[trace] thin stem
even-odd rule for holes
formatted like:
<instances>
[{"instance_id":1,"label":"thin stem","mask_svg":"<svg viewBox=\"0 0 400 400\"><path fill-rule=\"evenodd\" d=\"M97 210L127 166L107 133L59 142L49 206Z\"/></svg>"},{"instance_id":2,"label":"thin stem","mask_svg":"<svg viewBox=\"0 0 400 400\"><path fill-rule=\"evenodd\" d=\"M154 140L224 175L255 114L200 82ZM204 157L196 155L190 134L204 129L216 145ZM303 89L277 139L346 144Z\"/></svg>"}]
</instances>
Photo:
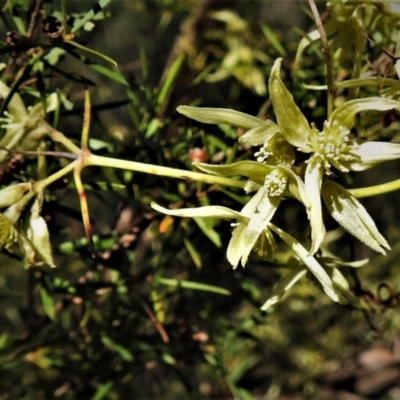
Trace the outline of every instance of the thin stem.
<instances>
[{"instance_id":1,"label":"thin stem","mask_svg":"<svg viewBox=\"0 0 400 400\"><path fill-rule=\"evenodd\" d=\"M42 180L35 183L34 186L33 190L34 194L44 190L47 186L73 171L78 161L79 160L74 161L55 173Z\"/></svg>"},{"instance_id":2,"label":"thin stem","mask_svg":"<svg viewBox=\"0 0 400 400\"><path fill-rule=\"evenodd\" d=\"M223 177L210 175L201 173L177 169L149 164L106 157L90 154L85 159L85 166L98 166L116 168L131 170L150 174L160 176L197 181L207 183L233 187L238 188L244 188L244 182Z\"/></svg>"},{"instance_id":3,"label":"thin stem","mask_svg":"<svg viewBox=\"0 0 400 400\"><path fill-rule=\"evenodd\" d=\"M334 100L334 88L333 71L330 53L329 47L326 35L320 18L319 13L314 0L309 0L310 7L313 13L321 38L322 44L324 49L327 71L327 112L329 118L333 110Z\"/></svg>"},{"instance_id":4,"label":"thin stem","mask_svg":"<svg viewBox=\"0 0 400 400\"><path fill-rule=\"evenodd\" d=\"M9 149L4 146L0 146L0 149L6 151L11 154L20 154L30 156L28 155L45 156L61 157L64 158L75 159L79 156L78 155L74 153L57 151L49 151L43 150L35 151L21 150Z\"/></svg>"},{"instance_id":5,"label":"thin stem","mask_svg":"<svg viewBox=\"0 0 400 400\"><path fill-rule=\"evenodd\" d=\"M81 149L83 150L88 148L88 142L90 126L91 116L91 109L90 94L88 89L85 89L84 111L83 122L82 132L81 143Z\"/></svg>"},{"instance_id":6,"label":"thin stem","mask_svg":"<svg viewBox=\"0 0 400 400\"><path fill-rule=\"evenodd\" d=\"M400 179L390 182L386 183L368 187L355 189L351 189L348 191L354 195L354 196L358 198L369 197L383 194L398 190L400 189Z\"/></svg>"}]
</instances>

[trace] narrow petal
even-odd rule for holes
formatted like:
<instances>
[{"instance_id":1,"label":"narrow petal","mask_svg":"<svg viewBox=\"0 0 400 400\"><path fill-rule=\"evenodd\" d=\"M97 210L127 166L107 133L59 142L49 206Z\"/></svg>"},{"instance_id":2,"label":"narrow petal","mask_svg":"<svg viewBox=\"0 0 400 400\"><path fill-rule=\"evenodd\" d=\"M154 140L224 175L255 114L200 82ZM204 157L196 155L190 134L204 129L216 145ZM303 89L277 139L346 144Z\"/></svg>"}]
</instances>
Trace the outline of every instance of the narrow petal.
<instances>
[{"instance_id":1,"label":"narrow petal","mask_svg":"<svg viewBox=\"0 0 400 400\"><path fill-rule=\"evenodd\" d=\"M227 256L228 262L232 265L233 269L236 269L241 259L243 254L244 248L243 236L247 227L247 222L241 222L233 229L232 236L227 249ZM250 248L249 252L252 250Z\"/></svg>"},{"instance_id":2,"label":"narrow petal","mask_svg":"<svg viewBox=\"0 0 400 400\"><path fill-rule=\"evenodd\" d=\"M332 275L332 280L337 290L341 295L343 299L342 304L350 303L354 307L359 307L360 303L359 299L351 292L350 286L348 282L341 272L337 268L333 268Z\"/></svg>"},{"instance_id":3,"label":"narrow petal","mask_svg":"<svg viewBox=\"0 0 400 400\"><path fill-rule=\"evenodd\" d=\"M360 268L368 264L369 260L368 258L366 259L354 261L352 262L342 261L332 257L319 257L320 262L322 262L326 265L332 267L345 267Z\"/></svg>"},{"instance_id":4,"label":"narrow petal","mask_svg":"<svg viewBox=\"0 0 400 400\"><path fill-rule=\"evenodd\" d=\"M372 98L357 99L348 101L333 111L329 119L331 126L336 125L341 125L349 130L353 128L355 122L354 118L357 113L364 111L368 111L372 110L377 111L387 111L395 109L400 109L400 102L395 100L378 97L370 97Z\"/></svg>"},{"instance_id":5,"label":"narrow petal","mask_svg":"<svg viewBox=\"0 0 400 400\"><path fill-rule=\"evenodd\" d=\"M280 166L280 168L284 169L287 173L289 177L288 186L287 190L291 193L294 197L305 205L307 209L310 209L311 203L307 194L306 188L304 183L301 179L295 172L288 168Z\"/></svg>"},{"instance_id":6,"label":"narrow petal","mask_svg":"<svg viewBox=\"0 0 400 400\"><path fill-rule=\"evenodd\" d=\"M287 141L294 146L300 148L305 148L309 142L309 138L313 133L306 119L294 102L292 94L287 90L280 77L280 70L282 59L278 58L275 62L270 74L269 85L270 97L272 102L278 125L282 133Z\"/></svg>"},{"instance_id":7,"label":"narrow petal","mask_svg":"<svg viewBox=\"0 0 400 400\"><path fill-rule=\"evenodd\" d=\"M281 197L271 197L266 194L263 188L252 198L258 200L257 207L257 212L252 214L247 223L240 223L234 230L231 240L229 244L227 253L228 261L236 268L240 259L243 266L247 263L248 257L261 234L266 229L269 222L272 218L281 200ZM248 215L250 209L244 209L242 211L243 215ZM252 206L257 203L254 200Z\"/></svg>"},{"instance_id":8,"label":"narrow petal","mask_svg":"<svg viewBox=\"0 0 400 400\"><path fill-rule=\"evenodd\" d=\"M274 170L276 167L271 166L254 161L242 161L227 165L214 165L199 163L193 163L196 167L205 172L216 175L229 176L235 175L244 176L261 185L264 185L265 176Z\"/></svg>"},{"instance_id":9,"label":"narrow petal","mask_svg":"<svg viewBox=\"0 0 400 400\"><path fill-rule=\"evenodd\" d=\"M277 124L269 120L266 120L261 124L256 127L249 130L243 135L239 137L239 142L244 144L248 144L253 146L257 146L262 145L272 138L271 137L281 131Z\"/></svg>"},{"instance_id":10,"label":"narrow petal","mask_svg":"<svg viewBox=\"0 0 400 400\"><path fill-rule=\"evenodd\" d=\"M261 308L261 310L265 311L269 309L273 305L280 301L285 294L290 290L297 281L307 273L307 268L303 267L298 267L289 272L278 284L274 289L272 294L270 298L265 302Z\"/></svg>"},{"instance_id":11,"label":"narrow petal","mask_svg":"<svg viewBox=\"0 0 400 400\"><path fill-rule=\"evenodd\" d=\"M354 160L341 163L350 170L355 171L361 171L366 170L382 162L396 159L400 157L400 144L395 143L391 143L367 141L357 141L359 146L356 150L352 150L351 153L361 158L358 160Z\"/></svg>"},{"instance_id":12,"label":"narrow petal","mask_svg":"<svg viewBox=\"0 0 400 400\"><path fill-rule=\"evenodd\" d=\"M335 220L354 236L374 250L385 255L383 248L390 249L389 245L383 236L379 232L373 220L366 210L356 198L349 192L338 184L329 181L324 184L322 188L322 196L328 210Z\"/></svg>"},{"instance_id":13,"label":"narrow petal","mask_svg":"<svg viewBox=\"0 0 400 400\"><path fill-rule=\"evenodd\" d=\"M324 291L333 301L338 302L342 302L341 297L336 288L335 288L331 279L327 273L314 257L310 256L308 251L294 238L279 228L273 225L274 224L269 224L269 228L278 234L285 242L297 255L300 259L306 266L315 276L321 284Z\"/></svg>"},{"instance_id":14,"label":"narrow petal","mask_svg":"<svg viewBox=\"0 0 400 400\"><path fill-rule=\"evenodd\" d=\"M212 124L225 124L240 128L249 129L254 128L264 123L264 121L256 117L237 111L231 109L215 108L209 108L185 106L179 106L177 109L178 112L190 118L203 123Z\"/></svg>"},{"instance_id":15,"label":"narrow petal","mask_svg":"<svg viewBox=\"0 0 400 400\"><path fill-rule=\"evenodd\" d=\"M317 40L320 39L320 33L317 28L314 31L310 32L304 37L301 39L298 45L295 60L295 64L299 64L301 60L302 56L303 53L305 49Z\"/></svg>"},{"instance_id":16,"label":"narrow petal","mask_svg":"<svg viewBox=\"0 0 400 400\"><path fill-rule=\"evenodd\" d=\"M316 254L325 236L326 230L324 225L322 216L321 197L322 168L319 164L313 163L309 163L306 170L305 177L305 186L308 198L310 203L310 207L308 211L308 215L310 220L312 243L310 250L310 255Z\"/></svg>"},{"instance_id":17,"label":"narrow petal","mask_svg":"<svg viewBox=\"0 0 400 400\"><path fill-rule=\"evenodd\" d=\"M151 207L157 211L168 215L182 217L206 217L226 219L236 219L240 220L244 218L240 213L223 206L207 206L195 208L190 208L173 210L167 209L158 205L155 203L151 203Z\"/></svg>"}]
</instances>

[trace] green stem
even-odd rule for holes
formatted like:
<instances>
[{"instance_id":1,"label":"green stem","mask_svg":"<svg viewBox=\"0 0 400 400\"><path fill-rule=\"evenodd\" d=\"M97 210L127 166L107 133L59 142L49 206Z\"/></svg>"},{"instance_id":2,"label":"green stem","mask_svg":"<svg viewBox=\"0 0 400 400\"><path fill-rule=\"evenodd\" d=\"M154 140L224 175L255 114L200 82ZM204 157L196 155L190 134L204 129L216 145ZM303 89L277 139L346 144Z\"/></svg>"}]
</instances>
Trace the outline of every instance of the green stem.
<instances>
[{"instance_id":1,"label":"green stem","mask_svg":"<svg viewBox=\"0 0 400 400\"><path fill-rule=\"evenodd\" d=\"M390 182L386 183L368 187L355 189L350 189L349 192L351 193L357 198L369 197L383 194L398 190L400 189L400 179Z\"/></svg>"},{"instance_id":2,"label":"green stem","mask_svg":"<svg viewBox=\"0 0 400 400\"><path fill-rule=\"evenodd\" d=\"M85 166L98 166L116 168L131 170L160 176L165 176L173 178L192 180L212 184L216 184L238 188L244 188L244 182L219 176L216 176L195 172L148 164L132 161L128 161L89 154L84 162Z\"/></svg>"},{"instance_id":3,"label":"green stem","mask_svg":"<svg viewBox=\"0 0 400 400\"><path fill-rule=\"evenodd\" d=\"M78 161L79 160L74 160L76 161L72 162L65 167L53 174L42 180L37 182L34 186L34 192L39 192L44 190L47 186L73 171Z\"/></svg>"}]
</instances>

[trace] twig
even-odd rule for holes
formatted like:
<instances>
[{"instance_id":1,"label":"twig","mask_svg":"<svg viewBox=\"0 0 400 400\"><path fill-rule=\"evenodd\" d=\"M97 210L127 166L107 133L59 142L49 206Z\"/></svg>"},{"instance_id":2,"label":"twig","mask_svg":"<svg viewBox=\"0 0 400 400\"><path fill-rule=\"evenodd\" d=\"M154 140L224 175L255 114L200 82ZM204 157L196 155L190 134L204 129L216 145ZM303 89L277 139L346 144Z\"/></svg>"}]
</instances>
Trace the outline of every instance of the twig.
<instances>
[{"instance_id":1,"label":"twig","mask_svg":"<svg viewBox=\"0 0 400 400\"><path fill-rule=\"evenodd\" d=\"M67 158L71 159L75 159L79 156L76 154L67 152L55 151L29 151L21 150L9 149L4 146L0 146L0 149L12 154L32 155L41 156L50 156Z\"/></svg>"},{"instance_id":2,"label":"twig","mask_svg":"<svg viewBox=\"0 0 400 400\"><path fill-rule=\"evenodd\" d=\"M320 17L319 13L314 0L309 0L310 7L313 13L321 38L322 44L324 49L327 71L327 102L328 100L327 108L327 112L328 118L333 111L334 99L334 90L333 71L329 47L326 35Z\"/></svg>"}]
</instances>

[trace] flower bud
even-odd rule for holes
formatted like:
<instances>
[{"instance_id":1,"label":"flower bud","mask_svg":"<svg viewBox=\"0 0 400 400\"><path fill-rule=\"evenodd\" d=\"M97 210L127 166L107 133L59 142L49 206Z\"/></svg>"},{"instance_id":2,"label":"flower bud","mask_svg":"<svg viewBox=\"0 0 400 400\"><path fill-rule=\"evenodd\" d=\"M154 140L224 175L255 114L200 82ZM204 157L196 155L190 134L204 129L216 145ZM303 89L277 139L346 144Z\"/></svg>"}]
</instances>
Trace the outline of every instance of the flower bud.
<instances>
[{"instance_id":1,"label":"flower bud","mask_svg":"<svg viewBox=\"0 0 400 400\"><path fill-rule=\"evenodd\" d=\"M0 189L0 208L8 207L9 206L16 203L17 202L22 198L26 191L30 190L30 183L25 182L23 183L16 184Z\"/></svg>"}]
</instances>

